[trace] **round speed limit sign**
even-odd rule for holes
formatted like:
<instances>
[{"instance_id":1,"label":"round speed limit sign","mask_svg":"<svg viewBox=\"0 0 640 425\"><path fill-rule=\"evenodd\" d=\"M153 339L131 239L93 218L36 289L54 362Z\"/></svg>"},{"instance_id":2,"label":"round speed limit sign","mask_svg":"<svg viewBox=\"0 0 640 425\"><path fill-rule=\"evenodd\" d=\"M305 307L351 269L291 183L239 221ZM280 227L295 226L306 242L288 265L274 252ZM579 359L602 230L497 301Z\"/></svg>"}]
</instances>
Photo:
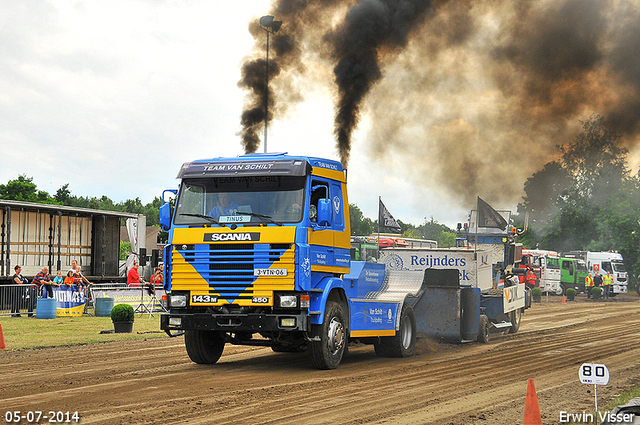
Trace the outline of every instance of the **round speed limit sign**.
<instances>
[{"instance_id":1,"label":"round speed limit sign","mask_svg":"<svg viewBox=\"0 0 640 425\"><path fill-rule=\"evenodd\" d=\"M585 384L604 385L608 384L609 380L609 372L606 366L602 364L583 363L579 370L579 377L581 382Z\"/></svg>"}]
</instances>

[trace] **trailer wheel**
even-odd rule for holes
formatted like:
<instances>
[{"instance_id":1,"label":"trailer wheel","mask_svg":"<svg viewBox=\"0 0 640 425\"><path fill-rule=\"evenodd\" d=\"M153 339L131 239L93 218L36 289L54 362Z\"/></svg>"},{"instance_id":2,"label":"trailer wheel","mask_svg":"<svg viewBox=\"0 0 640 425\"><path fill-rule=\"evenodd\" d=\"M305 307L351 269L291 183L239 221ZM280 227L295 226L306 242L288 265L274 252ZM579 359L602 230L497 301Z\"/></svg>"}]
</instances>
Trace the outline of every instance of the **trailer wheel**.
<instances>
[{"instance_id":1,"label":"trailer wheel","mask_svg":"<svg viewBox=\"0 0 640 425\"><path fill-rule=\"evenodd\" d=\"M403 358L412 356L415 350L416 338L416 320L414 311L412 307L405 304L402 308L399 331L392 337L381 337L374 345L376 355L383 357L388 357Z\"/></svg>"},{"instance_id":2,"label":"trailer wheel","mask_svg":"<svg viewBox=\"0 0 640 425\"><path fill-rule=\"evenodd\" d=\"M345 315L342 305L336 302L331 301L327 303L324 318L322 325L312 325L311 331L313 337L319 336L320 341L314 341L310 342L308 351L311 362L314 367L320 369L335 369L339 365L346 350L347 338L347 333Z\"/></svg>"},{"instance_id":3,"label":"trailer wheel","mask_svg":"<svg viewBox=\"0 0 640 425\"><path fill-rule=\"evenodd\" d=\"M564 294L565 290L564 286L560 284L556 290L555 295L556 295L560 296Z\"/></svg>"},{"instance_id":4,"label":"trailer wheel","mask_svg":"<svg viewBox=\"0 0 640 425\"><path fill-rule=\"evenodd\" d=\"M509 313L509 318L512 325L509 329L509 333L514 334L518 331L520 326L521 320L521 316L522 312L521 309L517 309L512 311Z\"/></svg>"},{"instance_id":5,"label":"trailer wheel","mask_svg":"<svg viewBox=\"0 0 640 425\"><path fill-rule=\"evenodd\" d=\"M479 327L478 342L484 343L488 343L490 338L489 333L489 321L487 316L485 315L480 315L480 322Z\"/></svg>"},{"instance_id":6,"label":"trailer wheel","mask_svg":"<svg viewBox=\"0 0 640 425\"><path fill-rule=\"evenodd\" d=\"M225 341L223 335L217 332L213 331L187 330L185 333L185 348L190 359L194 362L200 364L215 364L221 356L225 345Z\"/></svg>"}]
</instances>

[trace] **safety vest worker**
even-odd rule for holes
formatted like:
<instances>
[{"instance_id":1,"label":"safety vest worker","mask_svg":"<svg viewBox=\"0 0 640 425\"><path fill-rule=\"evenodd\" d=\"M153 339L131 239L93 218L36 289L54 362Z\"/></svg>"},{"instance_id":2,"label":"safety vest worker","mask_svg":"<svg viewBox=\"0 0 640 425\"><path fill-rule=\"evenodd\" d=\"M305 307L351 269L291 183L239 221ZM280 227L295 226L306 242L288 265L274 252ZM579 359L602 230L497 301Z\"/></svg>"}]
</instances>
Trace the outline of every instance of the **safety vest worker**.
<instances>
[{"instance_id":1,"label":"safety vest worker","mask_svg":"<svg viewBox=\"0 0 640 425\"><path fill-rule=\"evenodd\" d=\"M609 272L603 278L603 286L612 285L613 283L613 278Z\"/></svg>"},{"instance_id":2,"label":"safety vest worker","mask_svg":"<svg viewBox=\"0 0 640 425\"><path fill-rule=\"evenodd\" d=\"M585 278L585 286L588 287L593 287L594 284L593 279L591 276L591 274L587 274L589 275Z\"/></svg>"}]
</instances>

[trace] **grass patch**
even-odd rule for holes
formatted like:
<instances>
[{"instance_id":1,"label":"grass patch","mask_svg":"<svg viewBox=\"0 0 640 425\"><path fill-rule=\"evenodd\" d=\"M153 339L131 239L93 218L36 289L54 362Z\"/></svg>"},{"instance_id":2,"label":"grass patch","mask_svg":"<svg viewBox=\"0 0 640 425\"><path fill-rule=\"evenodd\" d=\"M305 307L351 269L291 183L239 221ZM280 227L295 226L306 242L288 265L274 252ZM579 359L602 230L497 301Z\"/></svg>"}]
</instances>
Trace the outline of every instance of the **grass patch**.
<instances>
[{"instance_id":1,"label":"grass patch","mask_svg":"<svg viewBox=\"0 0 640 425\"><path fill-rule=\"evenodd\" d=\"M602 407L599 406L599 413L610 412L617 406L626 404L631 400L635 398L640 397L640 388L637 387L629 391L624 392L616 396ZM598 416L594 410L592 411L588 411L585 413L590 413L593 417L595 419L595 423L599 424L601 422ZM569 425L575 425L587 423L594 423L594 422L570 422Z\"/></svg>"},{"instance_id":2,"label":"grass patch","mask_svg":"<svg viewBox=\"0 0 640 425\"><path fill-rule=\"evenodd\" d=\"M29 318L23 312L22 317L16 318L8 316L0 316L0 321L7 350L18 350L43 347L74 345L102 342L138 339L168 337L164 332L160 331L160 314L154 313L154 316L136 314L132 333L106 334L99 334L103 330L113 330L113 324L110 317L96 317L85 315L78 317L58 317L54 319L38 319L34 317Z\"/></svg>"}]
</instances>

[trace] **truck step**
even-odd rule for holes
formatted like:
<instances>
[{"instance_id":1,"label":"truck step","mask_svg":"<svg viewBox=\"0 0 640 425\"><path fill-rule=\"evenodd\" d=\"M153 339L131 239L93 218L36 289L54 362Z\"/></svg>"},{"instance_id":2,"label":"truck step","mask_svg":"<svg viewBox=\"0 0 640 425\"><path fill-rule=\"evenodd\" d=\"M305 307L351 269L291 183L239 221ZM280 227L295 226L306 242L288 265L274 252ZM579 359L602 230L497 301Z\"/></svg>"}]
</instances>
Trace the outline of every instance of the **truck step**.
<instances>
[{"instance_id":1,"label":"truck step","mask_svg":"<svg viewBox=\"0 0 640 425\"><path fill-rule=\"evenodd\" d=\"M491 325L498 329L502 329L504 328L511 327L512 326L511 322L506 321L502 321L502 322L495 323L491 323Z\"/></svg>"}]
</instances>

